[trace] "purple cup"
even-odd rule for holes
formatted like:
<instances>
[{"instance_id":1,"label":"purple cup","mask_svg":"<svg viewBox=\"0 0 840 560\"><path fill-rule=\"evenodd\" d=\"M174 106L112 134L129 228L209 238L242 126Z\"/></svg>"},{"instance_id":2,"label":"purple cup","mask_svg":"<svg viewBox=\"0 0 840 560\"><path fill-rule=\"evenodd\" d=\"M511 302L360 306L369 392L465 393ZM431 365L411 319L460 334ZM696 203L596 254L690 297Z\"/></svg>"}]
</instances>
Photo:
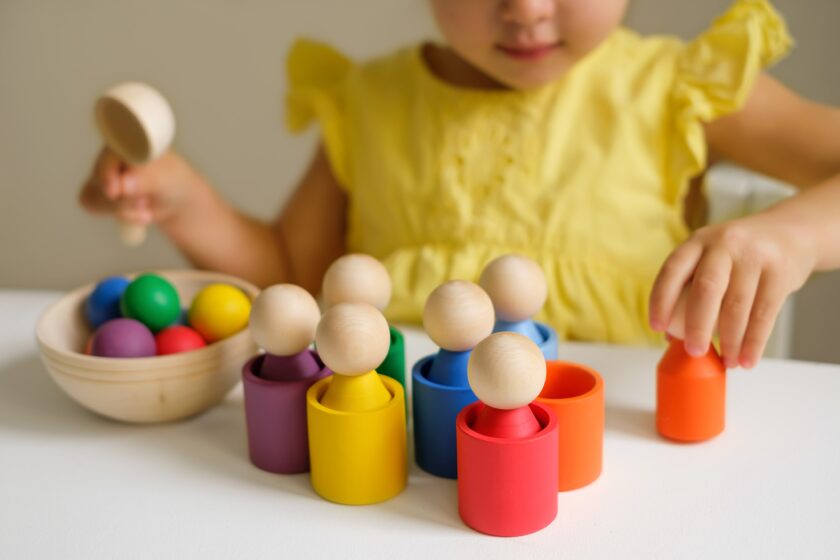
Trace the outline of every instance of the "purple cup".
<instances>
[{"instance_id":1,"label":"purple cup","mask_svg":"<svg viewBox=\"0 0 840 560\"><path fill-rule=\"evenodd\" d=\"M291 372L283 380L277 369L277 360L273 360L272 380L259 376L267 356L262 354L255 356L244 365L242 370L248 443L250 460L256 467L269 472L287 474L309 472L309 454L306 413L306 392L313 383L331 374L314 351L304 350L311 355L299 361L289 356L290 363L311 363L312 370Z\"/></svg>"}]
</instances>

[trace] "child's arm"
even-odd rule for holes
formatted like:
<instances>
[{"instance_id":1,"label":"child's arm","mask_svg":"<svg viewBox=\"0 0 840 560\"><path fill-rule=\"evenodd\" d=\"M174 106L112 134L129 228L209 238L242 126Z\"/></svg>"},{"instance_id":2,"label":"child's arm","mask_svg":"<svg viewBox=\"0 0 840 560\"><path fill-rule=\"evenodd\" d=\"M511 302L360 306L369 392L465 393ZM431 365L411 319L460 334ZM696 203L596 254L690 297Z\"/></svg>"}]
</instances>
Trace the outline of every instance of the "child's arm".
<instances>
[{"instance_id":1,"label":"child's arm","mask_svg":"<svg viewBox=\"0 0 840 560\"><path fill-rule=\"evenodd\" d=\"M80 194L80 203L91 212L116 214L121 219L137 223L155 222L195 267L228 273L250 280L261 287L280 282L295 282L313 293L318 293L321 278L330 262L344 252L345 197L331 171L323 150L319 150L285 208L273 223L262 222L239 212L220 197L205 179L180 157L171 152L146 166L123 170L115 157L106 151L99 158L92 174Z\"/></svg>"},{"instance_id":2,"label":"child's arm","mask_svg":"<svg viewBox=\"0 0 840 560\"><path fill-rule=\"evenodd\" d=\"M685 336L686 350L695 355L706 351L717 323L723 358L728 367L752 367L760 358L778 313L787 296L801 287L812 272L840 267L840 110L806 101L767 76L762 75L745 107L737 113L708 125L705 129L711 157L720 157L791 183L805 190L798 195L756 215L698 230L666 260L654 286L650 304L651 327L663 331L669 326L677 300L686 288Z\"/></svg>"},{"instance_id":3,"label":"child's arm","mask_svg":"<svg viewBox=\"0 0 840 560\"><path fill-rule=\"evenodd\" d=\"M280 244L284 248L294 282L316 295L320 292L323 277L330 264L346 252L347 196L333 173L323 146L321 146L302 180L273 225L273 231Z\"/></svg>"}]
</instances>

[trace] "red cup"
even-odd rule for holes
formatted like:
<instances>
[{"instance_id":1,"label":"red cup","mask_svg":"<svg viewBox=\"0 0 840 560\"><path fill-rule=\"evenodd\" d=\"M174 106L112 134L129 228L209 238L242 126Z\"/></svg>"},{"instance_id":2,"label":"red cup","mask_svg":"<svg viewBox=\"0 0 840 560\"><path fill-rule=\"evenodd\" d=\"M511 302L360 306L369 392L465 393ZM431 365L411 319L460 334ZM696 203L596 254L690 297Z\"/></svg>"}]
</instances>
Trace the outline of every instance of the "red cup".
<instances>
[{"instance_id":1,"label":"red cup","mask_svg":"<svg viewBox=\"0 0 840 560\"><path fill-rule=\"evenodd\" d=\"M475 431L471 427L483 403L475 402L465 407L457 416L456 425L459 512L462 519L468 526L482 533L498 536L519 536L535 532L550 524L557 515L556 475L557 471L557 419L549 408L536 402L529 405L542 428L537 434L525 438L509 439L490 437Z\"/></svg>"}]
</instances>

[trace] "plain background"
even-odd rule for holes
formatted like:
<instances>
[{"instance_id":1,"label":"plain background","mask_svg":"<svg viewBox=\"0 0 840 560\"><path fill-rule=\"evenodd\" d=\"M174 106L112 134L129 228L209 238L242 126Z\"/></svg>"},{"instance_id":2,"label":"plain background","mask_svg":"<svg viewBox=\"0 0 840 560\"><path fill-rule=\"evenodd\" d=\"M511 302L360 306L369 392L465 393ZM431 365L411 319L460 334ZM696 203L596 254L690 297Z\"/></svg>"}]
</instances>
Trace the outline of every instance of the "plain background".
<instances>
[{"instance_id":1,"label":"plain background","mask_svg":"<svg viewBox=\"0 0 840 560\"><path fill-rule=\"evenodd\" d=\"M141 249L124 249L112 220L91 218L78 207L75 198L101 144L92 123L92 102L109 86L126 79L145 81L161 89L174 106L178 124L175 145L236 206L266 220L276 214L307 163L318 132L294 138L283 129L284 58L293 38L304 35L328 41L355 58L368 57L411 42L437 36L425 0L140 0L0 0L0 288L69 289L111 273L188 265L156 230ZM798 46L792 55L771 71L789 85L815 100L840 105L840 69L835 62L840 43L835 24L840 20L840 3L835 0L777 0L776 5L785 14ZM840 347L834 336L840 329L840 273L815 276L797 297L793 354L799 358L840 362ZM730 2L722 0L632 0L627 25L646 33L669 33L689 38L703 30Z\"/></svg>"}]
</instances>

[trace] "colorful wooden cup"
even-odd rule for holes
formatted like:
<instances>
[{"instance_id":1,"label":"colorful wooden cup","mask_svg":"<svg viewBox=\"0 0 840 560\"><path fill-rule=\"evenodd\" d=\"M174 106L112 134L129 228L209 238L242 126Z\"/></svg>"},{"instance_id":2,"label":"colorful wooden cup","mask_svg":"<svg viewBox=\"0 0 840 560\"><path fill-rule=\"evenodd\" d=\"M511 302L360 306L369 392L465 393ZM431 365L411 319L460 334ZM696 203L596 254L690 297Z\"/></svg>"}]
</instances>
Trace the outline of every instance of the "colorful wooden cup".
<instances>
[{"instance_id":1,"label":"colorful wooden cup","mask_svg":"<svg viewBox=\"0 0 840 560\"><path fill-rule=\"evenodd\" d=\"M329 376L311 385L306 395L310 451L311 482L315 491L325 499L342 504L359 505L377 503L394 497L404 489L407 479L406 423L404 393L399 382L389 377L379 375L392 398L382 407L362 412L349 412L332 409L322 404L321 400L333 378Z\"/></svg>"},{"instance_id":2,"label":"colorful wooden cup","mask_svg":"<svg viewBox=\"0 0 840 560\"><path fill-rule=\"evenodd\" d=\"M412 369L413 424L416 462L424 470L434 475L447 478L457 478L456 432L455 428L457 416L464 407L478 400L465 379L463 385L447 385L435 382L430 377L430 370L440 354L433 354L420 359ZM449 353L463 360L469 353ZM452 367L459 367L457 362ZM465 370L465 365L459 368Z\"/></svg>"},{"instance_id":3,"label":"colorful wooden cup","mask_svg":"<svg viewBox=\"0 0 840 560\"><path fill-rule=\"evenodd\" d=\"M551 408L536 402L529 405L542 428L536 435L520 439L505 439L487 436L471 429L480 408L486 406L481 402L476 402L464 408L457 418L458 503L460 516L467 525L482 533L498 536L520 536L535 532L550 524L557 515L558 421Z\"/></svg>"},{"instance_id":4,"label":"colorful wooden cup","mask_svg":"<svg viewBox=\"0 0 840 560\"><path fill-rule=\"evenodd\" d=\"M685 350L683 340L672 339L657 368L657 400L656 423L658 432L664 437L674 441L685 442L696 442L708 440L720 434L725 429L726 369L714 347L710 345L708 352L702 357L692 357Z\"/></svg>"},{"instance_id":5,"label":"colorful wooden cup","mask_svg":"<svg viewBox=\"0 0 840 560\"><path fill-rule=\"evenodd\" d=\"M269 379L259 374L268 355L262 354L254 357L243 366L242 375L249 455L251 462L260 469L270 472L288 474L307 472L309 468L309 450L306 411L306 394L311 385L331 373L320 361L314 352L307 350L314 358L320 368L306 374L285 379Z\"/></svg>"},{"instance_id":6,"label":"colorful wooden cup","mask_svg":"<svg viewBox=\"0 0 840 560\"><path fill-rule=\"evenodd\" d=\"M559 465L557 481L559 491L568 491L588 485L598 478L602 470L603 441L605 412L604 395L604 384L600 375L592 369L583 365L555 360L546 362L547 368L546 383L536 401L550 408L558 418Z\"/></svg>"}]
</instances>

